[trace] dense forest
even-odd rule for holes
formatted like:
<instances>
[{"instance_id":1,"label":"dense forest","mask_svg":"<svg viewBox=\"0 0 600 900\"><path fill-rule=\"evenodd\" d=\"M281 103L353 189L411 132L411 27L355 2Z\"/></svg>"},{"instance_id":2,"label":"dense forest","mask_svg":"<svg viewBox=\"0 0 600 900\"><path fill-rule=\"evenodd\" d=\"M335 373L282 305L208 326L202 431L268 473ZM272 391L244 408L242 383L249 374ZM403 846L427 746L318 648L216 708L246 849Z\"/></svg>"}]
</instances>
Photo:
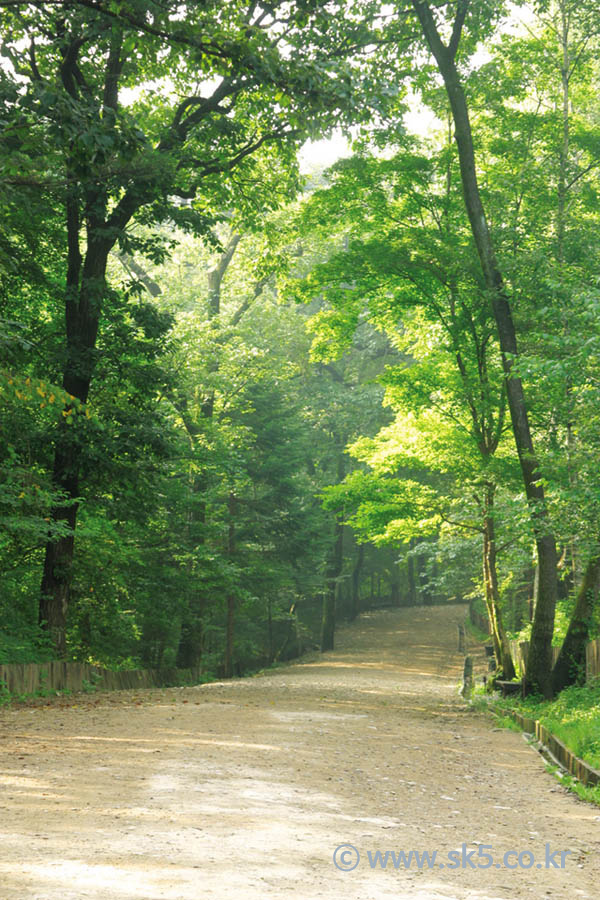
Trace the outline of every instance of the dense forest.
<instances>
[{"instance_id":1,"label":"dense forest","mask_svg":"<svg viewBox=\"0 0 600 900\"><path fill-rule=\"evenodd\" d=\"M0 399L0 663L66 658L119 667L202 669L203 677L236 675L334 642L335 624L374 606L468 601L488 622L500 674L515 677L509 637L528 638L527 689L549 696L581 677L586 642L597 634L600 573L600 10L594 0L544 0L525 4L467 0L391 3L300 0L161 2L130 0L0 1ZM318 140L335 135L347 148L329 169L320 164ZM552 645L562 648L553 668Z\"/></svg>"}]
</instances>

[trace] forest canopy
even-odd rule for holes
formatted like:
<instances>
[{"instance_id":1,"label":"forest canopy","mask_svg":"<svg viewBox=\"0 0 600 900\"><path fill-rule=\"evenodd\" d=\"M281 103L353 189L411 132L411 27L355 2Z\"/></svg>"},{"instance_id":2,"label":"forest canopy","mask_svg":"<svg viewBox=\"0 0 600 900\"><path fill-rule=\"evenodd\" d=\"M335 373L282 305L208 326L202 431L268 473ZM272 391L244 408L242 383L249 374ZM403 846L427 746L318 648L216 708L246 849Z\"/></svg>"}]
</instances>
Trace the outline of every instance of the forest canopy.
<instances>
[{"instance_id":1,"label":"forest canopy","mask_svg":"<svg viewBox=\"0 0 600 900\"><path fill-rule=\"evenodd\" d=\"M480 0L376 2L149 2L110 0L0 1L0 663L64 658L120 667L193 670L196 677L239 674L315 647L333 648L336 623L374 606L465 601L486 620L501 676L515 678L510 637L528 639L527 688L548 696L583 677L586 642L597 634L599 577L600 251L600 11L591 0L499 4ZM349 153L325 170L314 151L309 171L300 170L299 152L334 133L345 138Z\"/></svg>"}]
</instances>

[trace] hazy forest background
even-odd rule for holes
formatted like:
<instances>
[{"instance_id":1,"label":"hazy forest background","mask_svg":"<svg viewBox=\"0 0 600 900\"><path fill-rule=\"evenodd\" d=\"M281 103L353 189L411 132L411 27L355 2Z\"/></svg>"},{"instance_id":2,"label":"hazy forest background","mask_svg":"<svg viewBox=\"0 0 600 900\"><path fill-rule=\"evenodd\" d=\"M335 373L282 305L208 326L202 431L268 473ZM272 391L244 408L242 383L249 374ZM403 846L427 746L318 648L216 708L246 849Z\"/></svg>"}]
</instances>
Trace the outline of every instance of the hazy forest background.
<instances>
[{"instance_id":1,"label":"hazy forest background","mask_svg":"<svg viewBox=\"0 0 600 900\"><path fill-rule=\"evenodd\" d=\"M585 641L597 635L600 519L600 14L596 0L549 0L519 5L480 0L393 3L296 0L261 2L82 0L32 3L0 0L0 661L86 660L111 667L202 668L203 677L241 674L315 647L332 648L336 623L373 606L469 601L482 622L487 617L501 674L515 676L508 637L529 638L528 686L546 696L581 677ZM331 146L317 142L333 133L344 154L330 169L319 163ZM552 644L563 646L552 671Z\"/></svg>"}]
</instances>

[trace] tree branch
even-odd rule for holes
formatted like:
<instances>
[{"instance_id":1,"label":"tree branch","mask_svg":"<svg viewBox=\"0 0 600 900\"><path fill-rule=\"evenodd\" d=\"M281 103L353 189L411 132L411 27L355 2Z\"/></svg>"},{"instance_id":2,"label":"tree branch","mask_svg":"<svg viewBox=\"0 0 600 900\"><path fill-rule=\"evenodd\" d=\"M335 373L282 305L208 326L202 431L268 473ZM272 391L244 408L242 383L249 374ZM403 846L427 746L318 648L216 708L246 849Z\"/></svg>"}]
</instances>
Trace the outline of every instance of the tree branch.
<instances>
[{"instance_id":1,"label":"tree branch","mask_svg":"<svg viewBox=\"0 0 600 900\"><path fill-rule=\"evenodd\" d=\"M480 534L484 533L484 529L479 526L475 526L471 524L467 523L458 522L449 518L438 508L434 508L434 510L440 517L444 522L453 526L472 531L476 533Z\"/></svg>"},{"instance_id":2,"label":"tree branch","mask_svg":"<svg viewBox=\"0 0 600 900\"><path fill-rule=\"evenodd\" d=\"M449 59L449 49L443 44L438 31L437 26L429 5L425 0L411 0L427 41L436 59Z\"/></svg>"},{"instance_id":3,"label":"tree branch","mask_svg":"<svg viewBox=\"0 0 600 900\"><path fill-rule=\"evenodd\" d=\"M38 68L37 64L35 46L35 42L32 36L29 47L29 58L32 74L34 81L41 83L43 80Z\"/></svg>"},{"instance_id":4,"label":"tree branch","mask_svg":"<svg viewBox=\"0 0 600 900\"><path fill-rule=\"evenodd\" d=\"M453 26L453 29L450 41L448 47L448 51L451 57L455 58L458 48L469 4L469 0L458 0L457 12Z\"/></svg>"},{"instance_id":5,"label":"tree branch","mask_svg":"<svg viewBox=\"0 0 600 900\"><path fill-rule=\"evenodd\" d=\"M116 111L118 103L118 85L123 66L123 62L120 57L123 40L122 32L119 32L111 38L109 54L106 67L103 97L103 104L105 108Z\"/></svg>"}]
</instances>

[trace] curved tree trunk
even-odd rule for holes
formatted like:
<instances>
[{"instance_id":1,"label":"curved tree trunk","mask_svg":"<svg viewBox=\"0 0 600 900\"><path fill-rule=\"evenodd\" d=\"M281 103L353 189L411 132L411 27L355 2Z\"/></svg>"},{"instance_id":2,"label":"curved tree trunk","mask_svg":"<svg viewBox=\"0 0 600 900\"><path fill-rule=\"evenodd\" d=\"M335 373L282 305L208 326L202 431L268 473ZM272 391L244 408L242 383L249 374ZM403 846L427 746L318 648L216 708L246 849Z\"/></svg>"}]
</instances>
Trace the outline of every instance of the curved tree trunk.
<instances>
[{"instance_id":1,"label":"curved tree trunk","mask_svg":"<svg viewBox=\"0 0 600 900\"><path fill-rule=\"evenodd\" d=\"M552 673L552 683L554 691L558 692L567 686L580 680L585 670L586 644L589 639L589 629L594 617L595 606L600 588L600 554L596 554L589 562L577 598L576 605L569 624L568 630Z\"/></svg>"},{"instance_id":2,"label":"curved tree trunk","mask_svg":"<svg viewBox=\"0 0 600 900\"><path fill-rule=\"evenodd\" d=\"M534 619L527 663L528 689L539 690L544 696L551 697L552 641L557 591L557 557L555 541L550 526L543 485L540 479L539 464L534 451L522 381L513 371L514 362L518 359L518 349L511 309L479 191L471 127L465 95L455 60L469 0L459 2L450 42L447 47L441 40L431 9L425 0L412 0L424 34L443 78L453 117L465 204L497 327L514 436L535 536L540 575L540 591Z\"/></svg>"},{"instance_id":3,"label":"curved tree trunk","mask_svg":"<svg viewBox=\"0 0 600 900\"><path fill-rule=\"evenodd\" d=\"M509 642L503 623L499 594L496 560L495 522L493 516L494 494L494 486L489 484L486 490L484 513L484 547L483 551L485 592L491 631L497 663L505 679L512 680L516 675Z\"/></svg>"}]
</instances>

